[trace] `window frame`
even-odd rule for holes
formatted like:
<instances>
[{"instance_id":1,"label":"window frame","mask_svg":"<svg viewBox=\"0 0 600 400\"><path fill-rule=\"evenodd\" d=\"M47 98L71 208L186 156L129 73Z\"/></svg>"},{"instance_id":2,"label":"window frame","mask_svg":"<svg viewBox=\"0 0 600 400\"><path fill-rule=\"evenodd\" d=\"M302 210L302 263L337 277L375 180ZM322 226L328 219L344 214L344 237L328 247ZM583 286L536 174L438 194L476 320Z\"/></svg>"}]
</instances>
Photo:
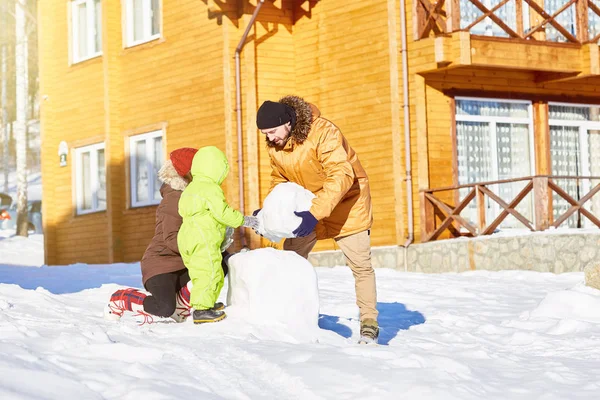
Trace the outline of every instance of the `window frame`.
<instances>
[{"instance_id":1,"label":"window frame","mask_svg":"<svg viewBox=\"0 0 600 400\"><path fill-rule=\"evenodd\" d=\"M74 149L75 155L75 195L76 215L84 215L99 212L106 211L106 206L103 208L98 207L98 196L97 194L99 186L98 175L98 150L105 150L104 167L106 171L106 157L105 142L88 145L78 147ZM92 209L82 209L83 199L83 185L79 184L82 181L83 167L81 163L81 155L86 152L90 152L90 167L91 183Z\"/></svg>"},{"instance_id":2,"label":"window frame","mask_svg":"<svg viewBox=\"0 0 600 400\"><path fill-rule=\"evenodd\" d=\"M455 96L454 114L455 118L453 130L457 130L457 122L486 122L490 124L491 142L492 146L491 159L494 166L491 176L493 181L498 180L498 162L497 139L497 132L496 127L497 123L527 124L529 128L529 137L530 175L534 174L536 162L535 153L535 138L534 127L533 102L529 100L519 100L496 98ZM486 116L461 115L456 112L456 101L479 101L500 102L518 104L527 104L528 118ZM460 183L459 179L458 164L457 160L456 171L456 181L459 185L468 183ZM458 143L456 147L457 154L454 155L458 159ZM458 141L458 132L456 132L456 141Z\"/></svg>"},{"instance_id":3,"label":"window frame","mask_svg":"<svg viewBox=\"0 0 600 400\"><path fill-rule=\"evenodd\" d=\"M159 32L155 34L152 34L152 9L151 5L152 0L144 0L142 12L143 16L142 21L143 25L144 35L148 34L148 36L138 40L134 40L134 13L133 0L122 0L124 3L124 27L123 31L124 37L124 48L133 47L141 44L146 43L162 38L163 26L163 4L162 0L158 0L158 5L160 10L159 27Z\"/></svg>"},{"instance_id":4,"label":"window frame","mask_svg":"<svg viewBox=\"0 0 600 400\"><path fill-rule=\"evenodd\" d=\"M70 28L71 47L70 51L71 55L71 64L75 64L101 56L103 55L102 46L102 37L100 37L100 48L94 52L90 51L95 48L95 39L96 35L102 35L102 26L96 26L97 17L96 14L95 0L71 0L69 5L70 15ZM79 32L79 23L77 17L77 7L82 4L86 4L86 19L88 26L93 28L86 30L85 39L90 53L84 56L79 55L79 45L80 41ZM99 0L100 6L100 21L102 21L102 1Z\"/></svg>"},{"instance_id":5,"label":"window frame","mask_svg":"<svg viewBox=\"0 0 600 400\"><path fill-rule=\"evenodd\" d=\"M129 175L130 195L129 208L136 208L157 205L161 202L161 198L151 199L155 191L154 183L157 177L154 175L153 162L156 162L151 144L153 139L161 137L161 146L163 154L163 159L158 161L160 167L164 163L165 159L164 143L165 139L164 129L157 129L152 131L129 136L128 138L129 154ZM137 169L136 158L137 154L135 144L141 141L145 141L145 146L147 167L149 172L148 185L148 201L136 201L137 197Z\"/></svg>"}]
</instances>

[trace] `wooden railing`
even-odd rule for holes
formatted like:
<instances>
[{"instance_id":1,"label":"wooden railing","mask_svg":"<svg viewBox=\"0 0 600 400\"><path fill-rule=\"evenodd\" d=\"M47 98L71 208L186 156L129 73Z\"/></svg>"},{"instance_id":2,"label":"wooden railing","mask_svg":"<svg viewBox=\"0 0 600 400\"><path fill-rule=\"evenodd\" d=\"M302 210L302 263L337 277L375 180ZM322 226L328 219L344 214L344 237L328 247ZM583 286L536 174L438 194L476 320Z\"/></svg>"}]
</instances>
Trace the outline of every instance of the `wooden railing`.
<instances>
[{"instance_id":1,"label":"wooden railing","mask_svg":"<svg viewBox=\"0 0 600 400\"><path fill-rule=\"evenodd\" d=\"M469 31L475 34L510 37L514 39L535 40L545 40L578 43L597 43L600 39L600 0L435 0L414 0L417 14L415 33L416 40L458 31ZM481 32L481 25L485 20L491 29L487 29L485 33Z\"/></svg>"},{"instance_id":2,"label":"wooden railing","mask_svg":"<svg viewBox=\"0 0 600 400\"><path fill-rule=\"evenodd\" d=\"M600 183L594 186L585 194L576 199L559 186L556 182L573 180L577 182L578 193L585 192L583 181L600 182L600 177L566 176L549 176L541 175L514 179L502 180L442 188L422 190L420 194L421 198L421 211L422 225L421 240L425 242L435 240L447 230L451 237L467 236L472 237L492 234L510 214L526 228L532 231L541 231L553 227L559 227L577 212L580 222L582 216L588 219L591 223L600 228L600 219L583 206L600 191ZM526 184L511 201L505 201L489 188L496 185L516 183L521 182ZM533 222L515 208L533 191ZM555 216L552 199L554 193L570 205L567 210ZM497 208L501 210L491 223L487 223L486 214L489 210L486 204L486 198L497 204ZM476 205L476 222L471 221L460 214L470 205L473 200ZM467 192L464 198L451 204L447 202L448 198L458 199L458 194L461 190Z\"/></svg>"}]
</instances>

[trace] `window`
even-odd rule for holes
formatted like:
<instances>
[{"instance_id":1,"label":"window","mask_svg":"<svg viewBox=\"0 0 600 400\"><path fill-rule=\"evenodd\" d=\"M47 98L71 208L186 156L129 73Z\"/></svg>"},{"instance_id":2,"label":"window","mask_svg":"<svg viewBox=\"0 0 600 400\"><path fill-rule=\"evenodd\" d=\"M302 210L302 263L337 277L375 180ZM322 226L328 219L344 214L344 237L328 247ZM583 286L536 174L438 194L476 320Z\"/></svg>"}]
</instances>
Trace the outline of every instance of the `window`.
<instances>
[{"instance_id":1,"label":"window","mask_svg":"<svg viewBox=\"0 0 600 400\"><path fill-rule=\"evenodd\" d=\"M153 40L160 37L161 31L161 0L125 0L126 10L126 46L132 46Z\"/></svg>"},{"instance_id":2,"label":"window","mask_svg":"<svg viewBox=\"0 0 600 400\"><path fill-rule=\"evenodd\" d=\"M460 185L530 176L534 170L533 137L531 103L526 101L493 100L473 98L456 98L456 123L458 174L458 181ZM528 182L526 181L493 185L489 188L506 202L512 201ZM495 201L486 198L487 202L486 219L490 222L497 217L500 211L499 206ZM523 200L516 209L526 217L531 219L531 203ZM472 201L463 215L472 221L476 221L476 204ZM511 216L503 223L502 227L521 226ZM459 192L462 199L471 190L467 188Z\"/></svg>"},{"instance_id":3,"label":"window","mask_svg":"<svg viewBox=\"0 0 600 400\"><path fill-rule=\"evenodd\" d=\"M158 178L158 172L163 162L163 130L143 134L130 137L130 146L131 206L135 207L158 204L161 198L160 191L161 183Z\"/></svg>"},{"instance_id":4,"label":"window","mask_svg":"<svg viewBox=\"0 0 600 400\"><path fill-rule=\"evenodd\" d=\"M72 34L72 59L73 63L79 62L98 56L102 54L101 24L101 0L75 0L71 2Z\"/></svg>"},{"instance_id":5,"label":"window","mask_svg":"<svg viewBox=\"0 0 600 400\"><path fill-rule=\"evenodd\" d=\"M76 204L77 214L85 214L93 212L101 211L106 209L106 172L104 143L100 143L75 149L76 189Z\"/></svg>"},{"instance_id":6,"label":"window","mask_svg":"<svg viewBox=\"0 0 600 400\"><path fill-rule=\"evenodd\" d=\"M558 103L549 103L550 144L552 175L559 176L600 176L600 161L597 156L600 152L600 106L581 105ZM578 186L576 179L557 179L555 183L575 199L580 200L591 188L599 183L598 181L582 180ZM553 195L553 206L555 218L564 213L571 205L559 195ZM568 227L594 226L587 219L583 221L579 220L582 216L577 213L568 218ZM600 213L600 196L595 196L583 206L595 214Z\"/></svg>"}]
</instances>

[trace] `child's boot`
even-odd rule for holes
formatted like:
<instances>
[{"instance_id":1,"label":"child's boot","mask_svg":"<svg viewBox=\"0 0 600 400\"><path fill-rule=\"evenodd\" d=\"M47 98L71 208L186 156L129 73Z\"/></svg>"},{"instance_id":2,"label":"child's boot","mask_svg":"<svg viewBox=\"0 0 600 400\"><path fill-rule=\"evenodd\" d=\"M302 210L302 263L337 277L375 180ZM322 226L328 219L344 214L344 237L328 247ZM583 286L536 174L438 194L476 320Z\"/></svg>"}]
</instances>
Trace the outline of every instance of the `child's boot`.
<instances>
[{"instance_id":1,"label":"child's boot","mask_svg":"<svg viewBox=\"0 0 600 400\"><path fill-rule=\"evenodd\" d=\"M118 290L112 294L109 302L104 309L104 318L110 320L119 320L123 315L125 311L130 311L135 313L134 315L144 317L144 323L152 323L153 319L151 315L144 311L143 302L147 295L138 291L137 289L129 288Z\"/></svg>"},{"instance_id":2,"label":"child's boot","mask_svg":"<svg viewBox=\"0 0 600 400\"><path fill-rule=\"evenodd\" d=\"M191 311L190 298L191 294L191 290L193 286L192 281L189 281L186 286L182 287L176 295L176 308L174 314L170 317L179 323L185 322L190 315ZM224 309L224 304L221 302L217 302L211 310L219 311Z\"/></svg>"},{"instance_id":3,"label":"child's boot","mask_svg":"<svg viewBox=\"0 0 600 400\"><path fill-rule=\"evenodd\" d=\"M216 322L220 321L226 318L226 315L224 311L212 309L199 310L195 310L193 314L194 324L198 324Z\"/></svg>"}]
</instances>

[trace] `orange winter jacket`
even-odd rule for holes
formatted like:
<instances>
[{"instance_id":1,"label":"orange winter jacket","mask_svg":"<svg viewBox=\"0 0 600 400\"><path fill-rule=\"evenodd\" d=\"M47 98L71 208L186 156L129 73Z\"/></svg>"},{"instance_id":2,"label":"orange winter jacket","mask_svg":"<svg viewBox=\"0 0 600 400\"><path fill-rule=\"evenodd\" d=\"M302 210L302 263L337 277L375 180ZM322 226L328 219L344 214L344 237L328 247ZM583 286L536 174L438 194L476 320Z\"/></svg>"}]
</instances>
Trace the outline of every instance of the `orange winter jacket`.
<instances>
[{"instance_id":1,"label":"orange winter jacket","mask_svg":"<svg viewBox=\"0 0 600 400\"><path fill-rule=\"evenodd\" d=\"M279 101L291 107L296 111L297 120L288 140L283 148L276 147L267 140L271 165L271 190L278 184L284 182L295 182L315 194L310 211L319 222L315 229L318 239L322 239L342 237L361 232L371 228L373 221L370 191L368 177L359 160L357 155L339 129L330 121L320 116L319 110L313 105L296 96L286 96Z\"/></svg>"}]
</instances>

